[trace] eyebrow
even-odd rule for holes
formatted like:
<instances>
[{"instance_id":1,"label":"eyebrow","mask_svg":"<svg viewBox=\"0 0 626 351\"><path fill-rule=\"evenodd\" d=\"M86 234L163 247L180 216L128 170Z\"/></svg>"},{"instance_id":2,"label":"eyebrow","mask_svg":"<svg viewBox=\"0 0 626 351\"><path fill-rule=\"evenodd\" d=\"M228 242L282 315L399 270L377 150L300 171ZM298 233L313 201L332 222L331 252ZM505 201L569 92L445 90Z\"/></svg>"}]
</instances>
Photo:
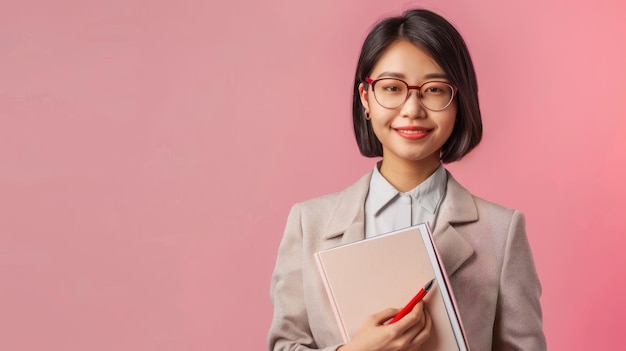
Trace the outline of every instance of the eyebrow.
<instances>
[{"instance_id":1,"label":"eyebrow","mask_svg":"<svg viewBox=\"0 0 626 351\"><path fill-rule=\"evenodd\" d=\"M377 78L386 77L405 79L406 79L406 76L402 73L389 71L385 71L378 75ZM431 73L424 76L425 79L448 79L447 75L444 73Z\"/></svg>"}]
</instances>

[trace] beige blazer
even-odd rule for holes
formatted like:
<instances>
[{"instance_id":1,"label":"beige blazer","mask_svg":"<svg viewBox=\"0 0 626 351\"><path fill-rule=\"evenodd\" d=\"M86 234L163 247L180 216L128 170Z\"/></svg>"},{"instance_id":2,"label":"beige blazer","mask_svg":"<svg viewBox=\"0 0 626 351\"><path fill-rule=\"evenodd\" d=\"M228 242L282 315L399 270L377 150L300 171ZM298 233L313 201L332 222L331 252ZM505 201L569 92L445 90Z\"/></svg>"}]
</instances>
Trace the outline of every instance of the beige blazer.
<instances>
[{"instance_id":1,"label":"beige blazer","mask_svg":"<svg viewBox=\"0 0 626 351\"><path fill-rule=\"evenodd\" d=\"M523 350L541 351L547 349L542 327L542 315L540 303L541 288L526 235L523 216L520 212L502 207L473 196L448 173L447 191L441 205L433 236L447 271L467 335L471 350ZM364 239L364 204L371 176L371 171L345 190L294 205L289 215L283 238L279 247L276 264L271 283L271 297L274 313L268 337L269 349L273 351L334 350L343 342L314 259L314 253L321 250Z\"/></svg>"}]
</instances>

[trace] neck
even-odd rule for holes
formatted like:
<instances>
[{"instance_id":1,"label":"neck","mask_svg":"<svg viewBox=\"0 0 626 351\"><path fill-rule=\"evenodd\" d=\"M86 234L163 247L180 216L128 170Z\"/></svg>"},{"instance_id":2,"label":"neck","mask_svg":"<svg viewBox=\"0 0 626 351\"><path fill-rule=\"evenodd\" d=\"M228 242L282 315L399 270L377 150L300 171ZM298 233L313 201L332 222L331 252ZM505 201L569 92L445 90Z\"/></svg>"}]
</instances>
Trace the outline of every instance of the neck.
<instances>
[{"instance_id":1,"label":"neck","mask_svg":"<svg viewBox=\"0 0 626 351\"><path fill-rule=\"evenodd\" d=\"M384 158L381 164L379 171L384 178L400 192L407 192L419 185L434 173L440 165L439 158L423 160L417 162L395 159Z\"/></svg>"}]
</instances>

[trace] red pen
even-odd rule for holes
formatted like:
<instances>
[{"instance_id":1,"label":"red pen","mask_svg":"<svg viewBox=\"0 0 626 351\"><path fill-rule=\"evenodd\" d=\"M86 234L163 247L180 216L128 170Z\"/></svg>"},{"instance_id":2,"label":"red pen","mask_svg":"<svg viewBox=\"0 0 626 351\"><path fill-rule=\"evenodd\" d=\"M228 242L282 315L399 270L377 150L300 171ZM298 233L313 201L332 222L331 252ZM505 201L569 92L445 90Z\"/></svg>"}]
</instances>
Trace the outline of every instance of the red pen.
<instances>
[{"instance_id":1,"label":"red pen","mask_svg":"<svg viewBox=\"0 0 626 351\"><path fill-rule=\"evenodd\" d=\"M415 296L388 324L395 323L411 311L425 296L432 287L435 281L434 277L433 279L426 284Z\"/></svg>"}]
</instances>

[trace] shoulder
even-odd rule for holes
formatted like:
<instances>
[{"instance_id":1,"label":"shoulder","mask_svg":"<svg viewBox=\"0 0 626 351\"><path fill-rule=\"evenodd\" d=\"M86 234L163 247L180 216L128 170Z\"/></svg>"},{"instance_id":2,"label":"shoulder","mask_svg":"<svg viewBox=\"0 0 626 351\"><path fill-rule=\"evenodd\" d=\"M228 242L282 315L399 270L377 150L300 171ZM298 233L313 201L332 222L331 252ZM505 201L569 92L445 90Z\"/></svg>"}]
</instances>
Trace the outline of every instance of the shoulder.
<instances>
[{"instance_id":1,"label":"shoulder","mask_svg":"<svg viewBox=\"0 0 626 351\"><path fill-rule=\"evenodd\" d=\"M511 217L517 213L522 216L521 212L513 208L509 208L494 202L485 199L474 195L472 195L476 204L480 214L480 212L494 214L499 214L506 217Z\"/></svg>"},{"instance_id":2,"label":"shoulder","mask_svg":"<svg viewBox=\"0 0 626 351\"><path fill-rule=\"evenodd\" d=\"M343 207L351 207L351 205L358 204L359 201L363 202L367 194L371 177L371 172L368 172L355 182L346 188L340 191L312 198L302 202L297 203L293 206L301 212L310 213L327 213Z\"/></svg>"},{"instance_id":3,"label":"shoulder","mask_svg":"<svg viewBox=\"0 0 626 351\"><path fill-rule=\"evenodd\" d=\"M482 198L473 194L459 183L452 175L449 171L448 174L448 187L447 191L450 196L450 200L453 204L454 207L458 207L460 212L463 207L466 212L468 208L474 207L479 221L498 222L504 222L501 224L507 224L516 218L523 220L524 216L521 212L513 208L506 207L500 204Z\"/></svg>"},{"instance_id":4,"label":"shoulder","mask_svg":"<svg viewBox=\"0 0 626 351\"><path fill-rule=\"evenodd\" d=\"M341 191L313 198L303 202L296 203L292 208L288 216L286 232L296 231L300 233L311 235L316 238L321 235L332 236L343 233L358 216L362 213L366 196L367 196L371 172L363 176L356 182L345 189Z\"/></svg>"}]
</instances>

